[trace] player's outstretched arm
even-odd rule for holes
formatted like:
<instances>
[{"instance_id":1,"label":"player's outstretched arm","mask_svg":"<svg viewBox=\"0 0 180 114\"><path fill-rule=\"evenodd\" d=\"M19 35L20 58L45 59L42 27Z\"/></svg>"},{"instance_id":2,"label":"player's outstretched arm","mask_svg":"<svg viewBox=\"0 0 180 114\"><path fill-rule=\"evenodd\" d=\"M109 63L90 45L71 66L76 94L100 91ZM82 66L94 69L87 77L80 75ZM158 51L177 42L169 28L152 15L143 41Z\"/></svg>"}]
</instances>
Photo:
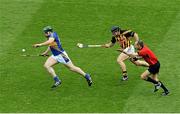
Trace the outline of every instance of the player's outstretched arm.
<instances>
[{"instance_id":1,"label":"player's outstretched arm","mask_svg":"<svg viewBox=\"0 0 180 114\"><path fill-rule=\"evenodd\" d=\"M111 43L104 44L100 47L109 48L115 45L113 44L115 43L110 42Z\"/></svg>"},{"instance_id":2,"label":"player's outstretched arm","mask_svg":"<svg viewBox=\"0 0 180 114\"><path fill-rule=\"evenodd\" d=\"M54 38L49 38L48 40L42 43L32 45L34 46L32 47L36 47L35 48L48 45L54 42Z\"/></svg>"},{"instance_id":3,"label":"player's outstretched arm","mask_svg":"<svg viewBox=\"0 0 180 114\"><path fill-rule=\"evenodd\" d=\"M121 51L130 57L133 58L138 57L138 53L134 52L136 53L129 54L124 51Z\"/></svg>"},{"instance_id":4,"label":"player's outstretched arm","mask_svg":"<svg viewBox=\"0 0 180 114\"><path fill-rule=\"evenodd\" d=\"M125 50L121 48L116 50L119 51L127 55L132 58L137 57L138 57L138 53L137 52L130 54L129 54L125 51L123 51Z\"/></svg>"}]
</instances>

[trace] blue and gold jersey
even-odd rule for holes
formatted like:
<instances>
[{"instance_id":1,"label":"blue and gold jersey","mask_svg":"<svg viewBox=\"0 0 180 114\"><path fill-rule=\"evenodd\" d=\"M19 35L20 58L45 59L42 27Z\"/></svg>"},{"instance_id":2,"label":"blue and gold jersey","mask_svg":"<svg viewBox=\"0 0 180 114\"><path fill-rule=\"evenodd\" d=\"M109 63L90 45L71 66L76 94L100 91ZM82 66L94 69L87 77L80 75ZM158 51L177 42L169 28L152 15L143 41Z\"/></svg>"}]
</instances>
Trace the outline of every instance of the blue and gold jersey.
<instances>
[{"instance_id":1,"label":"blue and gold jersey","mask_svg":"<svg viewBox=\"0 0 180 114\"><path fill-rule=\"evenodd\" d=\"M50 44L49 45L51 51L54 56L56 56L62 53L63 51L64 53L64 49L62 48L60 40L56 32L53 32L53 34L52 32L48 38L49 39L50 38L54 38L54 42L53 42Z\"/></svg>"}]
</instances>

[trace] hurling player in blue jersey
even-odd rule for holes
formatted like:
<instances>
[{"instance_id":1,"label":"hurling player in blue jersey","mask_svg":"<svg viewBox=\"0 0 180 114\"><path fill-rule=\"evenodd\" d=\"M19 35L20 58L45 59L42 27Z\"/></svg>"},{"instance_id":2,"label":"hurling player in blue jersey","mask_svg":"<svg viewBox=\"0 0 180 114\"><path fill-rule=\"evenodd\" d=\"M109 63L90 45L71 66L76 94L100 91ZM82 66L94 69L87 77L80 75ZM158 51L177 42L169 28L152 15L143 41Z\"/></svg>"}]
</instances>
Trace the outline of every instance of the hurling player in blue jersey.
<instances>
[{"instance_id":1,"label":"hurling player in blue jersey","mask_svg":"<svg viewBox=\"0 0 180 114\"><path fill-rule=\"evenodd\" d=\"M33 46L35 47L48 46L47 50L41 54L42 56L45 55L50 51L52 52L52 54L46 61L44 65L44 66L51 75L52 75L55 82L52 88L54 88L60 85L61 83L61 81L58 76L55 72L53 68L54 65L58 63L62 63L63 64L70 70L74 72L78 73L84 77L87 81L89 86L91 86L92 82L92 80L89 74L87 73L86 73L78 67L74 65L63 48L62 47L60 40L56 32L53 32L53 30L51 26L48 26L44 27L43 31L47 39L48 40L42 43L34 44Z\"/></svg>"}]
</instances>

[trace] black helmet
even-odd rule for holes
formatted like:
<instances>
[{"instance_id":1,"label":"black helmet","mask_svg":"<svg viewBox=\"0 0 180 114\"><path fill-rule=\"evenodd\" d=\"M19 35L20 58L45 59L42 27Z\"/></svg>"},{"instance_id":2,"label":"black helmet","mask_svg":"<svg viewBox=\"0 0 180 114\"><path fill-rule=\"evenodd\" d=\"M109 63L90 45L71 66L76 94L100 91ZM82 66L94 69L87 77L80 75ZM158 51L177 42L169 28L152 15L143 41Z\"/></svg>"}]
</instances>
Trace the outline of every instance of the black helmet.
<instances>
[{"instance_id":1,"label":"black helmet","mask_svg":"<svg viewBox=\"0 0 180 114\"><path fill-rule=\"evenodd\" d=\"M54 31L53 30L53 28L51 26L47 26L43 28L43 30L45 33L50 32Z\"/></svg>"},{"instance_id":2,"label":"black helmet","mask_svg":"<svg viewBox=\"0 0 180 114\"><path fill-rule=\"evenodd\" d=\"M118 26L114 26L111 28L111 32L120 31L120 27Z\"/></svg>"}]
</instances>

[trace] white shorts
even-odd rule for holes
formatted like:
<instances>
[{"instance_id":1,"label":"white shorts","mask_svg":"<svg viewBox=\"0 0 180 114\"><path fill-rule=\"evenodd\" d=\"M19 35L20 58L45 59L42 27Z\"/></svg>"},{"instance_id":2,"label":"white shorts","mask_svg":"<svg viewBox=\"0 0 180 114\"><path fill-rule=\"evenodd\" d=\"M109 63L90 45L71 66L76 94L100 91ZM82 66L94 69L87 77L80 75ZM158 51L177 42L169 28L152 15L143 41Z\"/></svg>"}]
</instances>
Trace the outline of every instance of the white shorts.
<instances>
[{"instance_id":1,"label":"white shorts","mask_svg":"<svg viewBox=\"0 0 180 114\"><path fill-rule=\"evenodd\" d=\"M135 53L135 49L133 45L129 45L131 46L124 49L124 51L128 54L130 54Z\"/></svg>"},{"instance_id":2,"label":"white shorts","mask_svg":"<svg viewBox=\"0 0 180 114\"><path fill-rule=\"evenodd\" d=\"M59 62L60 63L66 64L70 62L71 62L71 61L66 52L64 50L64 52L56 56L52 55L50 56Z\"/></svg>"}]
</instances>

